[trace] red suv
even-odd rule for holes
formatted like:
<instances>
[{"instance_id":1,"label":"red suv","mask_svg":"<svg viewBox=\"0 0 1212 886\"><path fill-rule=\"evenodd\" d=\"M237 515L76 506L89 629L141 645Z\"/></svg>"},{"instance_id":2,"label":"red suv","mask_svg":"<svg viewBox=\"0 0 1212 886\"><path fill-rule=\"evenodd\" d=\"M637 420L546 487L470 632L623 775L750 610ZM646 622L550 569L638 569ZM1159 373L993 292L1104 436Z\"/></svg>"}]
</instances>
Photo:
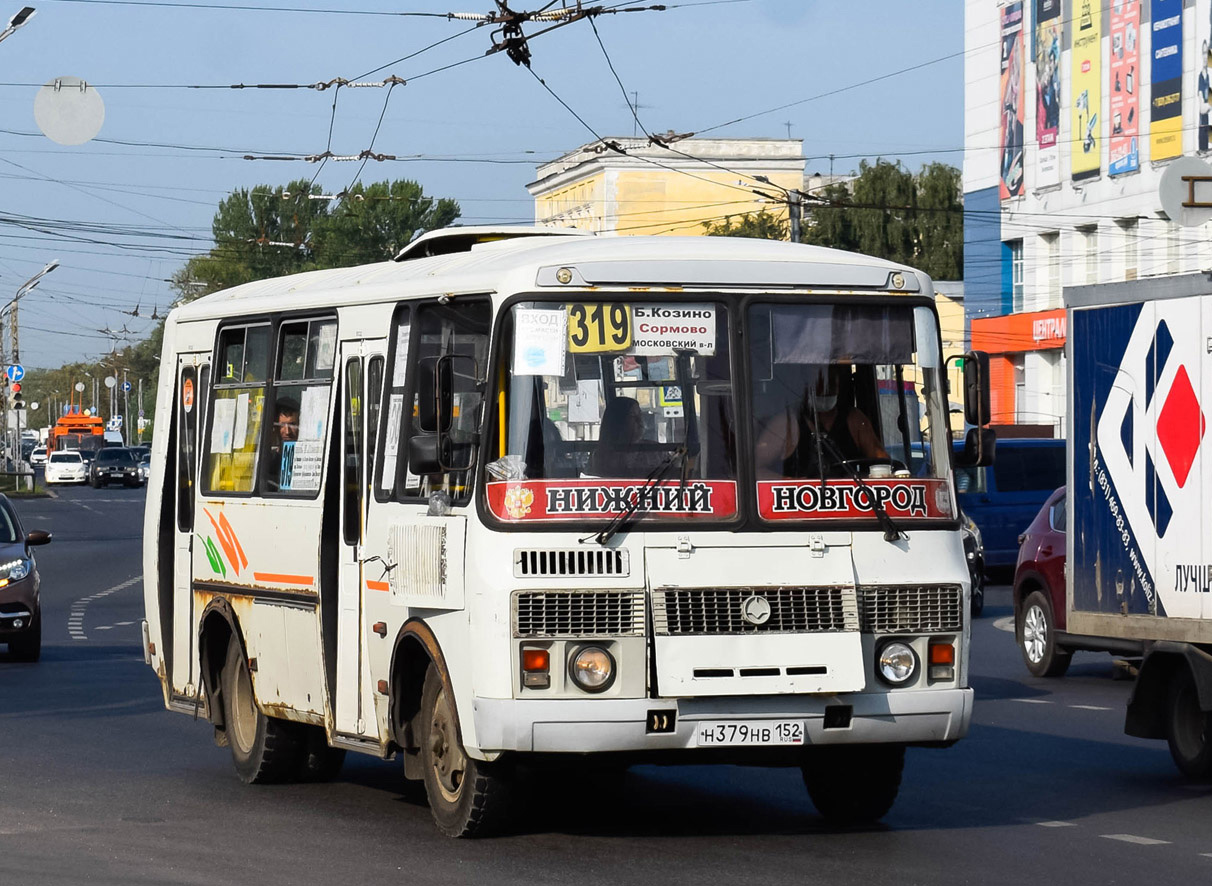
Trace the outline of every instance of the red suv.
<instances>
[{"instance_id":1,"label":"red suv","mask_svg":"<svg viewBox=\"0 0 1212 886\"><path fill-rule=\"evenodd\" d=\"M1070 634L1066 632L1066 489L1062 487L1053 492L1019 540L1020 546L1013 587L1016 636L1025 664L1031 673L1040 677L1059 677L1067 671L1073 652L1078 650L1111 652L1137 658L1143 653L1139 642Z\"/></svg>"}]
</instances>

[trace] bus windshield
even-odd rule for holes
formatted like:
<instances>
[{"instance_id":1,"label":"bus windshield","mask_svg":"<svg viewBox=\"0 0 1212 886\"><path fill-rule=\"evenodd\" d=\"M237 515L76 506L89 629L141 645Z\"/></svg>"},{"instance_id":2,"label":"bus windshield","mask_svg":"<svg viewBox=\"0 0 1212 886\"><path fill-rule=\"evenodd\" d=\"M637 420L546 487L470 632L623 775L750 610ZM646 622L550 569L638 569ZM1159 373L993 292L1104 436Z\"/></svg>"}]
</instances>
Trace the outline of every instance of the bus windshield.
<instances>
[{"instance_id":1,"label":"bus windshield","mask_svg":"<svg viewBox=\"0 0 1212 886\"><path fill-rule=\"evenodd\" d=\"M730 519L736 515L736 438L729 347L729 311L723 303L636 302L520 303L509 312L499 375L505 388L497 414L496 459L488 464L487 493L490 511L500 520L610 520L638 497L637 517L647 520Z\"/></svg>"},{"instance_id":2,"label":"bus windshield","mask_svg":"<svg viewBox=\"0 0 1212 886\"><path fill-rule=\"evenodd\" d=\"M806 519L859 519L874 516L872 494L892 516L954 518L949 488L949 445L943 394L942 360L935 316L929 308L894 304L800 304L756 304L749 308L748 322L752 387L750 399L759 516L767 520Z\"/></svg>"}]
</instances>

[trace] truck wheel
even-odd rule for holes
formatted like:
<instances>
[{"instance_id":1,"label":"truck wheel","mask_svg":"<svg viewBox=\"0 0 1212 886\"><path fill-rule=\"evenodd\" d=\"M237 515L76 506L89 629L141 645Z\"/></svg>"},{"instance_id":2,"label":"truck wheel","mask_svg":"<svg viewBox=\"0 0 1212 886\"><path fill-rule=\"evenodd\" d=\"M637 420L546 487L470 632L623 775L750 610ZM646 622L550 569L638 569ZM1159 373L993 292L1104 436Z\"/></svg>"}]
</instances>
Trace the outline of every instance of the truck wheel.
<instances>
[{"instance_id":1,"label":"truck wheel","mask_svg":"<svg viewBox=\"0 0 1212 886\"><path fill-rule=\"evenodd\" d=\"M1206 780L1212 777L1212 713L1200 709L1195 683L1188 669L1181 665L1175 672L1169 686L1166 714L1167 736L1172 757L1175 763L1184 774L1193 779Z\"/></svg>"},{"instance_id":2,"label":"truck wheel","mask_svg":"<svg viewBox=\"0 0 1212 886\"><path fill-rule=\"evenodd\" d=\"M501 763L491 764L475 760L467 755L461 742L454 703L435 667L429 667L422 692L421 750L425 787L431 811L439 830L451 837L485 836L496 830L506 817L511 784L506 769Z\"/></svg>"},{"instance_id":3,"label":"truck wheel","mask_svg":"<svg viewBox=\"0 0 1212 886\"><path fill-rule=\"evenodd\" d=\"M1042 591L1034 591L1027 598L1023 606L1017 633L1021 652L1028 670L1037 677L1060 677L1067 671L1071 660L1071 653L1056 645L1055 638L1056 634L1054 616L1051 604Z\"/></svg>"},{"instance_id":4,"label":"truck wheel","mask_svg":"<svg viewBox=\"0 0 1212 886\"><path fill-rule=\"evenodd\" d=\"M23 633L9 640L9 651L12 658L17 661L24 662L37 662L40 657L42 634L40 609L34 614L32 624Z\"/></svg>"},{"instance_id":5,"label":"truck wheel","mask_svg":"<svg viewBox=\"0 0 1212 886\"><path fill-rule=\"evenodd\" d=\"M823 746L809 749L801 766L802 776L810 797L818 812L831 823L842 825L864 824L878 821L890 810L898 794L903 769L905 749L903 745L879 744L873 745Z\"/></svg>"},{"instance_id":6,"label":"truck wheel","mask_svg":"<svg viewBox=\"0 0 1212 886\"><path fill-rule=\"evenodd\" d=\"M296 724L264 714L256 707L249 668L239 644L233 640L229 645L223 676L223 691L226 730L237 774L245 784L262 783L281 783L296 780L304 767L306 750L301 732Z\"/></svg>"}]
</instances>

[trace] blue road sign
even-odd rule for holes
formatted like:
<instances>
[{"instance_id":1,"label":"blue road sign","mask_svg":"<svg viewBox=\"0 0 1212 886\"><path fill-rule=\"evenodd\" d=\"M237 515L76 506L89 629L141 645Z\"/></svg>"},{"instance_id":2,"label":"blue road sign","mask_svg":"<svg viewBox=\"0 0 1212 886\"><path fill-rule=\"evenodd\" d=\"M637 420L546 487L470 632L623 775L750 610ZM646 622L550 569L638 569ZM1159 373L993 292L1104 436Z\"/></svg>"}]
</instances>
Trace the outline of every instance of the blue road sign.
<instances>
[{"instance_id":1,"label":"blue road sign","mask_svg":"<svg viewBox=\"0 0 1212 886\"><path fill-rule=\"evenodd\" d=\"M124 392L129 392L132 388L132 384L128 381L123 382L122 389Z\"/></svg>"},{"instance_id":2,"label":"blue road sign","mask_svg":"<svg viewBox=\"0 0 1212 886\"><path fill-rule=\"evenodd\" d=\"M6 375L11 382L21 382L24 376L24 368L19 364L8 365L6 371Z\"/></svg>"}]
</instances>

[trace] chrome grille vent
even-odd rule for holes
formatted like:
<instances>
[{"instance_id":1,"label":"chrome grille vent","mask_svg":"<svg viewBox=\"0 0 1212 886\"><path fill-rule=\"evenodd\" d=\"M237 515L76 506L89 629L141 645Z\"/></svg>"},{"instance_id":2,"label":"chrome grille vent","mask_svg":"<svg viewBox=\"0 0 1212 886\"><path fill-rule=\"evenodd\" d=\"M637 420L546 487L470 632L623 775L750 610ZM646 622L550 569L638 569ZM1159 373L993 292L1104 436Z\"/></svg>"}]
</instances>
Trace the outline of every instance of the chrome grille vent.
<instances>
[{"instance_id":1,"label":"chrome grille vent","mask_svg":"<svg viewBox=\"0 0 1212 886\"><path fill-rule=\"evenodd\" d=\"M514 555L514 576L520 578L545 577L623 577L629 575L629 552L625 549L598 549L516 549Z\"/></svg>"},{"instance_id":2,"label":"chrome grille vent","mask_svg":"<svg viewBox=\"0 0 1212 886\"><path fill-rule=\"evenodd\" d=\"M643 591L520 591L514 593L514 636L519 637L552 637L643 636L645 632L645 604Z\"/></svg>"},{"instance_id":3,"label":"chrome grille vent","mask_svg":"<svg viewBox=\"0 0 1212 886\"><path fill-rule=\"evenodd\" d=\"M963 623L962 588L957 585L915 585L887 587L863 587L859 590L862 630L868 633L912 633L961 631Z\"/></svg>"},{"instance_id":4,"label":"chrome grille vent","mask_svg":"<svg viewBox=\"0 0 1212 886\"><path fill-rule=\"evenodd\" d=\"M694 589L662 589L653 593L654 632L661 635L703 635L777 633L804 633L858 631L858 616L854 587L829 587ZM744 617L744 602L754 596L763 598L769 606L769 618L761 624L753 624Z\"/></svg>"}]
</instances>

